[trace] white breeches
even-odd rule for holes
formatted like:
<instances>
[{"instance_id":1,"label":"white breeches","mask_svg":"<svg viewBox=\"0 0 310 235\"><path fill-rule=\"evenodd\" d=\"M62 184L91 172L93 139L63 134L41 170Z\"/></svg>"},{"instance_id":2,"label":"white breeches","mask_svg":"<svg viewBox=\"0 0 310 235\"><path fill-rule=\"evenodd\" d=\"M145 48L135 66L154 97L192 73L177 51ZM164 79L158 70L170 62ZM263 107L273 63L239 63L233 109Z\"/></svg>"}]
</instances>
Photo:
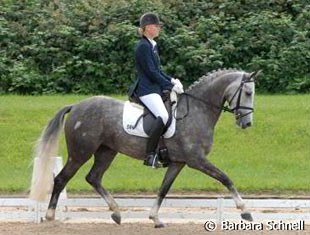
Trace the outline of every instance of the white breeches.
<instances>
[{"instance_id":1,"label":"white breeches","mask_svg":"<svg viewBox=\"0 0 310 235\"><path fill-rule=\"evenodd\" d=\"M163 122L166 126L167 120L168 122L169 115L164 104L160 95L156 93L152 93L152 94L147 95L139 97L139 98L148 109L152 112L155 117L161 117L163 121Z\"/></svg>"}]
</instances>

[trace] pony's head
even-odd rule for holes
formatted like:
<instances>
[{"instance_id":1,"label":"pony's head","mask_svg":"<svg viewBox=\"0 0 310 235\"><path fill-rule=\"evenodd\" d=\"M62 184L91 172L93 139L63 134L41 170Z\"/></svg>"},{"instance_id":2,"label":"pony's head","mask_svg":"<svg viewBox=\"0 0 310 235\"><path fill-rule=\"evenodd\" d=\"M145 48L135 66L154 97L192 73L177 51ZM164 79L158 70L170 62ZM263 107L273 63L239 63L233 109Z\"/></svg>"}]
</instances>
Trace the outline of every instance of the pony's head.
<instances>
[{"instance_id":1,"label":"pony's head","mask_svg":"<svg viewBox=\"0 0 310 235\"><path fill-rule=\"evenodd\" d=\"M228 111L233 112L235 116L236 122L237 125L244 129L251 126L253 122L254 103L255 85L255 80L261 71L250 73L243 73L241 79L237 79L227 88L226 93L225 99L228 103L229 107L228 106Z\"/></svg>"}]
</instances>

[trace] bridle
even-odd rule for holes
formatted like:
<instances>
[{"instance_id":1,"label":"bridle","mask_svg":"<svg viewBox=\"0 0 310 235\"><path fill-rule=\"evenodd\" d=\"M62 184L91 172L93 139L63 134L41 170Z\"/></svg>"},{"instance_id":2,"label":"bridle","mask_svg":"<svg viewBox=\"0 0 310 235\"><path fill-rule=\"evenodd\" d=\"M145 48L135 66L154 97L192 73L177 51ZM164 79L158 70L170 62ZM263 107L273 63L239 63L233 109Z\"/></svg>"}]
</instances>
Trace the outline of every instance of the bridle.
<instances>
[{"instance_id":1,"label":"bridle","mask_svg":"<svg viewBox=\"0 0 310 235\"><path fill-rule=\"evenodd\" d=\"M223 110L222 111L231 113L236 115L236 119L239 119L248 115L249 115L254 112L254 108L240 105L241 97L244 86L244 84L254 82L256 81L253 79L246 80L246 78L245 73L242 78L241 82L239 86L232 97L228 102L229 105L224 106L224 101L222 106L218 106L208 102L196 96L186 92L182 93L175 109L176 110L182 98L182 97L186 97L186 105L187 109L186 113L183 117L179 118L175 117L176 120L181 120L185 118L189 113L189 102L188 97L193 98L191 99L197 100L201 102L206 106L213 107L219 109ZM237 97L236 107L232 108L229 107L234 99ZM241 115L238 111L240 110L241 109L249 110L250 111L246 113Z\"/></svg>"},{"instance_id":2,"label":"bridle","mask_svg":"<svg viewBox=\"0 0 310 235\"><path fill-rule=\"evenodd\" d=\"M235 113L236 115L236 119L239 119L248 115L254 112L254 108L240 105L241 97L244 86L244 84L248 83L255 82L255 81L251 79L246 81L245 76L244 74L241 81L241 83L232 97L228 102L229 104L229 106L223 106L223 110L231 113ZM236 106L233 108L229 108L230 104L231 104L235 97L237 97L237 99ZM237 112L241 109L248 110L250 111L246 113L241 115L241 113Z\"/></svg>"}]
</instances>

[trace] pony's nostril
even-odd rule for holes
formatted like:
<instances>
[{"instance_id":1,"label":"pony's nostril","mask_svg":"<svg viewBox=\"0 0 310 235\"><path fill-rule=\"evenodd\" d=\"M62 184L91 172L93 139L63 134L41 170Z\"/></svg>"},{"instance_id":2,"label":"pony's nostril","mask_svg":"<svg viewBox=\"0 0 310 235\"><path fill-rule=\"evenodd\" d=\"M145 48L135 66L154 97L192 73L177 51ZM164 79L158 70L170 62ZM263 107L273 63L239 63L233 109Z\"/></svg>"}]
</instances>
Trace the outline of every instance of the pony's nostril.
<instances>
[{"instance_id":1,"label":"pony's nostril","mask_svg":"<svg viewBox=\"0 0 310 235\"><path fill-rule=\"evenodd\" d=\"M251 127L252 125L251 121L250 123L249 121L246 125L248 126L246 127Z\"/></svg>"}]
</instances>

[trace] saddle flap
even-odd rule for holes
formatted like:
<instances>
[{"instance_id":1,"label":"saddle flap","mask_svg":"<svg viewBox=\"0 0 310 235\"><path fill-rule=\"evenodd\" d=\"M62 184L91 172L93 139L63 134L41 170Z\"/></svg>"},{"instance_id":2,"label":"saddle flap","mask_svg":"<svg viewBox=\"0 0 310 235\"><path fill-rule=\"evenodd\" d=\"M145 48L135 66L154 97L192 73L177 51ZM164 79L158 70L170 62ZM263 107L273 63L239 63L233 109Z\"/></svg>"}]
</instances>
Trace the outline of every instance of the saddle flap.
<instances>
[{"instance_id":1,"label":"saddle flap","mask_svg":"<svg viewBox=\"0 0 310 235\"><path fill-rule=\"evenodd\" d=\"M127 134L143 137L149 137L150 130L153 122L155 118L147 109L140 105L136 103L133 103L129 101L126 101L124 105L123 114L123 128ZM173 137L174 134L176 129L176 121L174 115L172 115L171 122L167 130L163 136L165 137L163 138L169 138ZM173 111L176 106L176 102L173 102L173 105L172 109ZM175 100L175 95L174 98Z\"/></svg>"}]
</instances>

